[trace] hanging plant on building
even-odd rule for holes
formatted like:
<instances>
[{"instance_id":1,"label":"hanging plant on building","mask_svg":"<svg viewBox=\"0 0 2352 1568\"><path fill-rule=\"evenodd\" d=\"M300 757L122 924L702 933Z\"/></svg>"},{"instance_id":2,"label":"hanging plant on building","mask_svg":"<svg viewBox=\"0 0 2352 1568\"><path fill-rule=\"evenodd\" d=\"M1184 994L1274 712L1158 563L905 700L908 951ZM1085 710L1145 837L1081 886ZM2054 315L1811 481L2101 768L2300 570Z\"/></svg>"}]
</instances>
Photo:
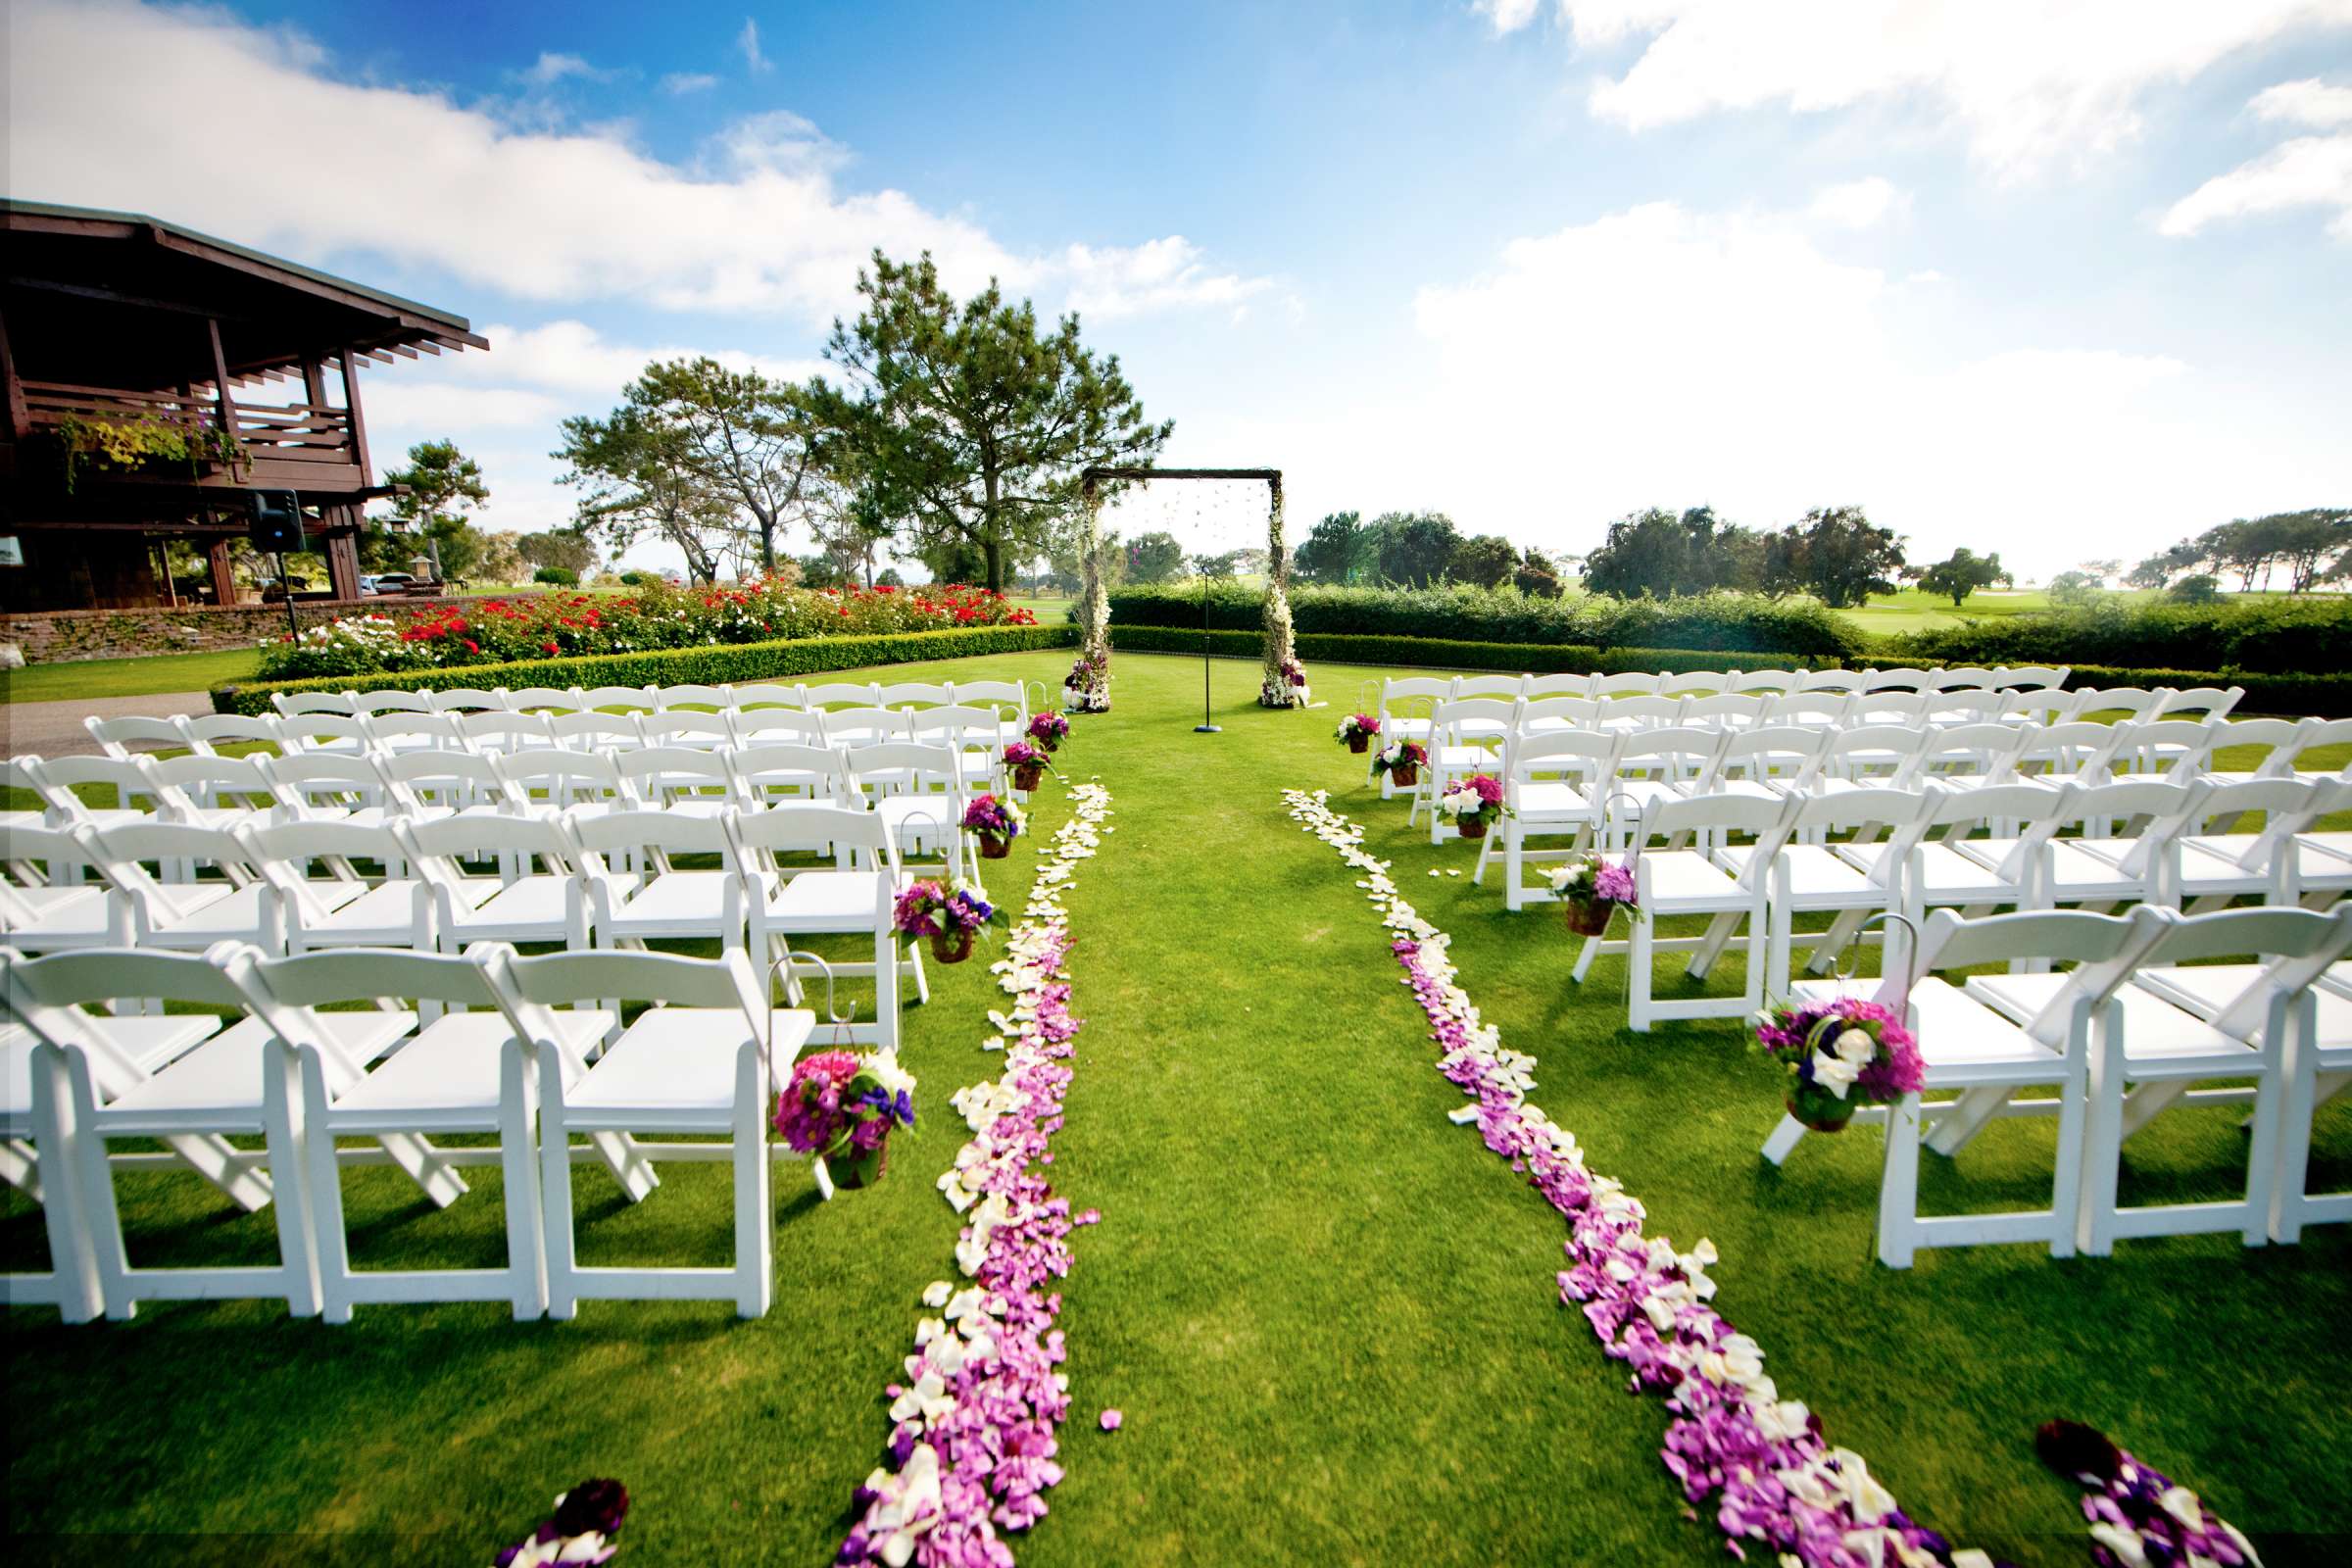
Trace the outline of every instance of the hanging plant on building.
<instances>
[{"instance_id":1,"label":"hanging plant on building","mask_svg":"<svg viewBox=\"0 0 2352 1568\"><path fill-rule=\"evenodd\" d=\"M54 425L54 439L60 452L65 490L73 495L82 469L90 467L132 473L165 463L186 463L192 478L207 460L233 469L246 459L242 446L231 436L215 425L202 425L192 437L188 429L145 415L129 419L87 419L68 413Z\"/></svg>"}]
</instances>

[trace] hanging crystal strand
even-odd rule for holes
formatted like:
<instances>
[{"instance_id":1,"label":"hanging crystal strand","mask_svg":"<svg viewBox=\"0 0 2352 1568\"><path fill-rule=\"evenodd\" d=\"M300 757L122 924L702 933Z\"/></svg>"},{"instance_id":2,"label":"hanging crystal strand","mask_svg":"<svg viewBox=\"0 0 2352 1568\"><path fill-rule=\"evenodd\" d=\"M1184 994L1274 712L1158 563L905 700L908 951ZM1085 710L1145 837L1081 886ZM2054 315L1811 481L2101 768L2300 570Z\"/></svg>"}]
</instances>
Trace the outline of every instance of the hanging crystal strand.
<instances>
[{"instance_id":1,"label":"hanging crystal strand","mask_svg":"<svg viewBox=\"0 0 2352 1568\"><path fill-rule=\"evenodd\" d=\"M1082 584L1077 615L1079 630L1079 659L1065 686L1064 707L1071 711L1107 711L1110 705L1108 689L1109 648L1107 632L1108 607L1102 566L1099 522L1101 496L1091 477L1083 484L1084 519L1081 538Z\"/></svg>"},{"instance_id":2,"label":"hanging crystal strand","mask_svg":"<svg viewBox=\"0 0 2352 1568\"><path fill-rule=\"evenodd\" d=\"M1279 477L1272 481L1268 524L1267 585L1264 602L1261 705L1274 708L1305 707L1308 695L1303 669L1295 660L1292 616L1286 591L1289 563L1284 534L1284 501Z\"/></svg>"}]
</instances>

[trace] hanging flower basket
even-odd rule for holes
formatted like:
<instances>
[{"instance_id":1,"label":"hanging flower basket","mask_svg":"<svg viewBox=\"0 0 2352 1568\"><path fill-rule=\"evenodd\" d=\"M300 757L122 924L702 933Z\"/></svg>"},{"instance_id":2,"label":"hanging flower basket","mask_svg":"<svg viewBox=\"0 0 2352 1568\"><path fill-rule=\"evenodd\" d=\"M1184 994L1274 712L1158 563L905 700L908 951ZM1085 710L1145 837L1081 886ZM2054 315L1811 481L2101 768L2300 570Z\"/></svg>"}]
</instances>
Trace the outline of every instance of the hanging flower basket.
<instances>
[{"instance_id":1,"label":"hanging flower basket","mask_svg":"<svg viewBox=\"0 0 2352 1568\"><path fill-rule=\"evenodd\" d=\"M969 956L976 934L997 918L997 911L975 889L959 883L949 886L933 881L917 881L898 895L894 910L894 928L906 937L928 937L935 959L946 964L960 963Z\"/></svg>"},{"instance_id":2,"label":"hanging flower basket","mask_svg":"<svg viewBox=\"0 0 2352 1568\"><path fill-rule=\"evenodd\" d=\"M1811 1131L1828 1134L1845 1131L1860 1103L1854 1101L1841 1102L1827 1093L1807 1087L1784 1100L1788 1114Z\"/></svg>"},{"instance_id":3,"label":"hanging flower basket","mask_svg":"<svg viewBox=\"0 0 2352 1568\"><path fill-rule=\"evenodd\" d=\"M1346 743L1351 754L1361 755L1368 751L1371 739L1380 733L1381 723L1378 716L1356 712L1342 720L1336 731L1336 738Z\"/></svg>"},{"instance_id":4,"label":"hanging flower basket","mask_svg":"<svg viewBox=\"0 0 2352 1568\"><path fill-rule=\"evenodd\" d=\"M1396 786L1409 788L1417 785L1418 769L1417 764L1406 763L1396 766L1391 771Z\"/></svg>"},{"instance_id":5,"label":"hanging flower basket","mask_svg":"<svg viewBox=\"0 0 2352 1568\"><path fill-rule=\"evenodd\" d=\"M980 857L985 859L1003 859L1009 857L1012 839L984 834L979 837Z\"/></svg>"},{"instance_id":6,"label":"hanging flower basket","mask_svg":"<svg viewBox=\"0 0 2352 1568\"><path fill-rule=\"evenodd\" d=\"M1507 812L1503 783L1491 775L1480 773L1461 779L1446 789L1436 804L1438 814L1453 822L1463 840L1477 840L1486 838L1490 824Z\"/></svg>"},{"instance_id":7,"label":"hanging flower basket","mask_svg":"<svg viewBox=\"0 0 2352 1568\"><path fill-rule=\"evenodd\" d=\"M1035 790L1043 770L1048 762L1048 753L1043 747L1024 740L1015 740L1004 748L1004 762L1010 769L1013 787L1024 794Z\"/></svg>"},{"instance_id":8,"label":"hanging flower basket","mask_svg":"<svg viewBox=\"0 0 2352 1568\"><path fill-rule=\"evenodd\" d=\"M932 955L940 963L952 965L965 961L971 955L974 938L974 930L967 927L949 931L934 932L929 938Z\"/></svg>"},{"instance_id":9,"label":"hanging flower basket","mask_svg":"<svg viewBox=\"0 0 2352 1568\"><path fill-rule=\"evenodd\" d=\"M1039 786L1042 769L1042 763L1028 763L1017 766L1013 772L1013 784L1015 789L1025 793L1034 792Z\"/></svg>"},{"instance_id":10,"label":"hanging flower basket","mask_svg":"<svg viewBox=\"0 0 2352 1568\"><path fill-rule=\"evenodd\" d=\"M1572 934L1585 937L1597 937L1604 933L1614 913L1615 904L1609 901L1569 899L1562 903L1567 927Z\"/></svg>"},{"instance_id":11,"label":"hanging flower basket","mask_svg":"<svg viewBox=\"0 0 2352 1568\"><path fill-rule=\"evenodd\" d=\"M1488 834L1488 819L1483 815L1461 817L1458 821L1457 827L1460 837L1465 840L1483 840Z\"/></svg>"},{"instance_id":12,"label":"hanging flower basket","mask_svg":"<svg viewBox=\"0 0 2352 1568\"><path fill-rule=\"evenodd\" d=\"M867 1153L853 1152L827 1157L828 1170L834 1186L842 1191L863 1189L879 1181L886 1172L889 1144L886 1140Z\"/></svg>"},{"instance_id":13,"label":"hanging flower basket","mask_svg":"<svg viewBox=\"0 0 2352 1568\"><path fill-rule=\"evenodd\" d=\"M1384 772L1390 775L1396 785L1402 787L1413 787L1417 782L1419 766L1428 760L1426 749L1419 743L1401 739L1385 747L1374 756L1372 766L1375 772Z\"/></svg>"},{"instance_id":14,"label":"hanging flower basket","mask_svg":"<svg viewBox=\"0 0 2352 1568\"><path fill-rule=\"evenodd\" d=\"M1755 1049L1781 1065L1786 1074L1783 1096L1788 1115L1812 1131L1831 1133L1842 1130L1861 1106L1891 1103L1923 1087L1925 1066L1915 1040L1893 1008L1869 1001L1846 997L1838 1000L1778 1004L1757 1015Z\"/></svg>"},{"instance_id":15,"label":"hanging flower basket","mask_svg":"<svg viewBox=\"0 0 2352 1568\"><path fill-rule=\"evenodd\" d=\"M1008 799L1001 801L992 794L983 794L974 798L967 807L961 820L961 826L978 837L981 858L1001 860L1008 856L1012 840L1022 833L1026 819L1018 805Z\"/></svg>"}]
</instances>

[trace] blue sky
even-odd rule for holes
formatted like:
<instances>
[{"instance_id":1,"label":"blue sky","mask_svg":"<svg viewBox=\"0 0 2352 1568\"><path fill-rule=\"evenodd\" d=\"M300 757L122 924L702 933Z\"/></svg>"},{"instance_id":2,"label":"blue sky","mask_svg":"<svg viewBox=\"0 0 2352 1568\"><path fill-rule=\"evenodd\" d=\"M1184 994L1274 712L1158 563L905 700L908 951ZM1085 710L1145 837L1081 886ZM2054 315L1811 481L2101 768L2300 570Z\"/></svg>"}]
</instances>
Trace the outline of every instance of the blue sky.
<instances>
[{"instance_id":1,"label":"blue sky","mask_svg":"<svg viewBox=\"0 0 2352 1568\"><path fill-rule=\"evenodd\" d=\"M2039 576L2099 556L2134 556L2230 515L2352 500L2352 0L1490 0L1490 4L584 6L395 4L183 7L21 0L11 8L11 193L145 211L392 287L471 316L493 351L380 372L368 388L379 447L447 433L484 461L495 527L543 528L568 512L547 456L563 414L601 411L649 353L702 351L793 373L808 369L867 250L932 248L967 287L993 272L1051 312L1076 306L1096 346L1119 353L1152 414L1177 420L1173 460L1284 466L1298 527L1325 509L1441 508L1472 529L1579 552L1629 508L1708 502L1744 522L1778 524L1818 504L1862 503L1929 559L1965 542ZM329 184L276 178L267 148L299 132ZM218 97L237 106L233 143L204 134L200 115ZM1180 525L1215 531L1240 519L1194 509Z\"/></svg>"}]
</instances>

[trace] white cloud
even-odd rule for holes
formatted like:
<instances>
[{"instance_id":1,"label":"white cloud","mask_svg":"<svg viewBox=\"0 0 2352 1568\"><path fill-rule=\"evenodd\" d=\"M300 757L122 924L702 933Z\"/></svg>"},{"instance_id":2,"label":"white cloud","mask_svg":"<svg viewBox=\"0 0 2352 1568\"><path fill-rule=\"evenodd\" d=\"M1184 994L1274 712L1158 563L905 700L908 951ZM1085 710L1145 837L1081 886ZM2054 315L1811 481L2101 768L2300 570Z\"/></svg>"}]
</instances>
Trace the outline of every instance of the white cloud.
<instances>
[{"instance_id":1,"label":"white cloud","mask_svg":"<svg viewBox=\"0 0 2352 1568\"><path fill-rule=\"evenodd\" d=\"M1132 247L1069 246L1060 259L1060 270L1068 279L1070 309L1102 319L1177 307L1206 306L1231 307L1237 315L1247 309L1247 302L1273 287L1272 279L1210 271L1199 248L1178 234Z\"/></svg>"},{"instance_id":2,"label":"white cloud","mask_svg":"<svg viewBox=\"0 0 2352 1568\"><path fill-rule=\"evenodd\" d=\"M147 8L122 0L16 0L9 56L10 182L17 196L141 211L320 263L354 255L451 273L467 285L523 300L564 302L606 297L662 309L781 313L814 324L855 307L855 275L876 246L900 258L930 250L951 289L967 293L994 274L1011 290L1045 289L1076 280L1070 258L1010 252L971 219L933 212L899 190L847 191L834 182L842 152L797 115L770 114L730 126L694 165L667 164L637 149L625 128L515 127L490 106L463 106L441 93L336 80L316 44L285 29L250 27L216 10ZM240 145L188 137L184 110L199 83L206 99L243 104L277 124L335 126L335 179L298 182L254 177ZM1117 306L1226 302L1225 295L1258 285L1200 272L1147 294L1143 280L1102 296ZM1152 245L1107 254L1159 259ZM1144 262L1110 268L1124 277Z\"/></svg>"},{"instance_id":3,"label":"white cloud","mask_svg":"<svg viewBox=\"0 0 2352 1568\"><path fill-rule=\"evenodd\" d=\"M672 73L662 76L660 83L662 90L674 96L682 96L709 90L717 84L718 77L708 74Z\"/></svg>"},{"instance_id":4,"label":"white cloud","mask_svg":"<svg viewBox=\"0 0 2352 1568\"><path fill-rule=\"evenodd\" d=\"M2260 120L2279 121L2322 129L2352 122L2352 86L2332 85L2314 77L2276 84L2258 93L2248 106Z\"/></svg>"},{"instance_id":5,"label":"white cloud","mask_svg":"<svg viewBox=\"0 0 2352 1568\"><path fill-rule=\"evenodd\" d=\"M1908 210L1911 197L1886 179L1876 175L1825 187L1817 194L1809 210L1814 217L1838 226L1856 230L1872 227Z\"/></svg>"},{"instance_id":6,"label":"white cloud","mask_svg":"<svg viewBox=\"0 0 2352 1568\"><path fill-rule=\"evenodd\" d=\"M2284 143L2224 174L2213 177L2170 208L2159 223L2161 233L2178 237L2193 235L2215 221L2312 207L2335 210L2328 231L2338 239L2352 240L2352 132L2330 136L2300 137Z\"/></svg>"},{"instance_id":7,"label":"white cloud","mask_svg":"<svg viewBox=\"0 0 2352 1568\"><path fill-rule=\"evenodd\" d=\"M533 86L547 87L573 76L600 81L612 79L619 74L613 71L599 71L580 55L557 52L543 52L532 67L515 74L516 79Z\"/></svg>"},{"instance_id":8,"label":"white cloud","mask_svg":"<svg viewBox=\"0 0 2352 1568\"><path fill-rule=\"evenodd\" d=\"M2300 31L2352 25L2352 0L1807 0L1795 5L1764 5L1752 0L1559 0L1580 47L1600 49L1643 39L1641 55L1622 75L1599 80L1589 97L1593 113L1639 131L1714 113L1779 104L1798 113L1843 109L1868 102L1930 103L1964 125L1976 160L2002 176L2026 175L2056 160L2081 165L2133 137L2139 129L2138 101L2151 88L2185 81L2237 51Z\"/></svg>"},{"instance_id":9,"label":"white cloud","mask_svg":"<svg viewBox=\"0 0 2352 1568\"><path fill-rule=\"evenodd\" d=\"M1542 0L1478 0L1475 9L1488 17L1494 33L1500 36L1518 30L1533 21L1541 9Z\"/></svg>"},{"instance_id":10,"label":"white cloud","mask_svg":"<svg viewBox=\"0 0 2352 1568\"><path fill-rule=\"evenodd\" d=\"M765 74L773 70L773 63L763 53L756 20L747 17L736 41L737 48L744 58L748 69L755 74Z\"/></svg>"}]
</instances>

